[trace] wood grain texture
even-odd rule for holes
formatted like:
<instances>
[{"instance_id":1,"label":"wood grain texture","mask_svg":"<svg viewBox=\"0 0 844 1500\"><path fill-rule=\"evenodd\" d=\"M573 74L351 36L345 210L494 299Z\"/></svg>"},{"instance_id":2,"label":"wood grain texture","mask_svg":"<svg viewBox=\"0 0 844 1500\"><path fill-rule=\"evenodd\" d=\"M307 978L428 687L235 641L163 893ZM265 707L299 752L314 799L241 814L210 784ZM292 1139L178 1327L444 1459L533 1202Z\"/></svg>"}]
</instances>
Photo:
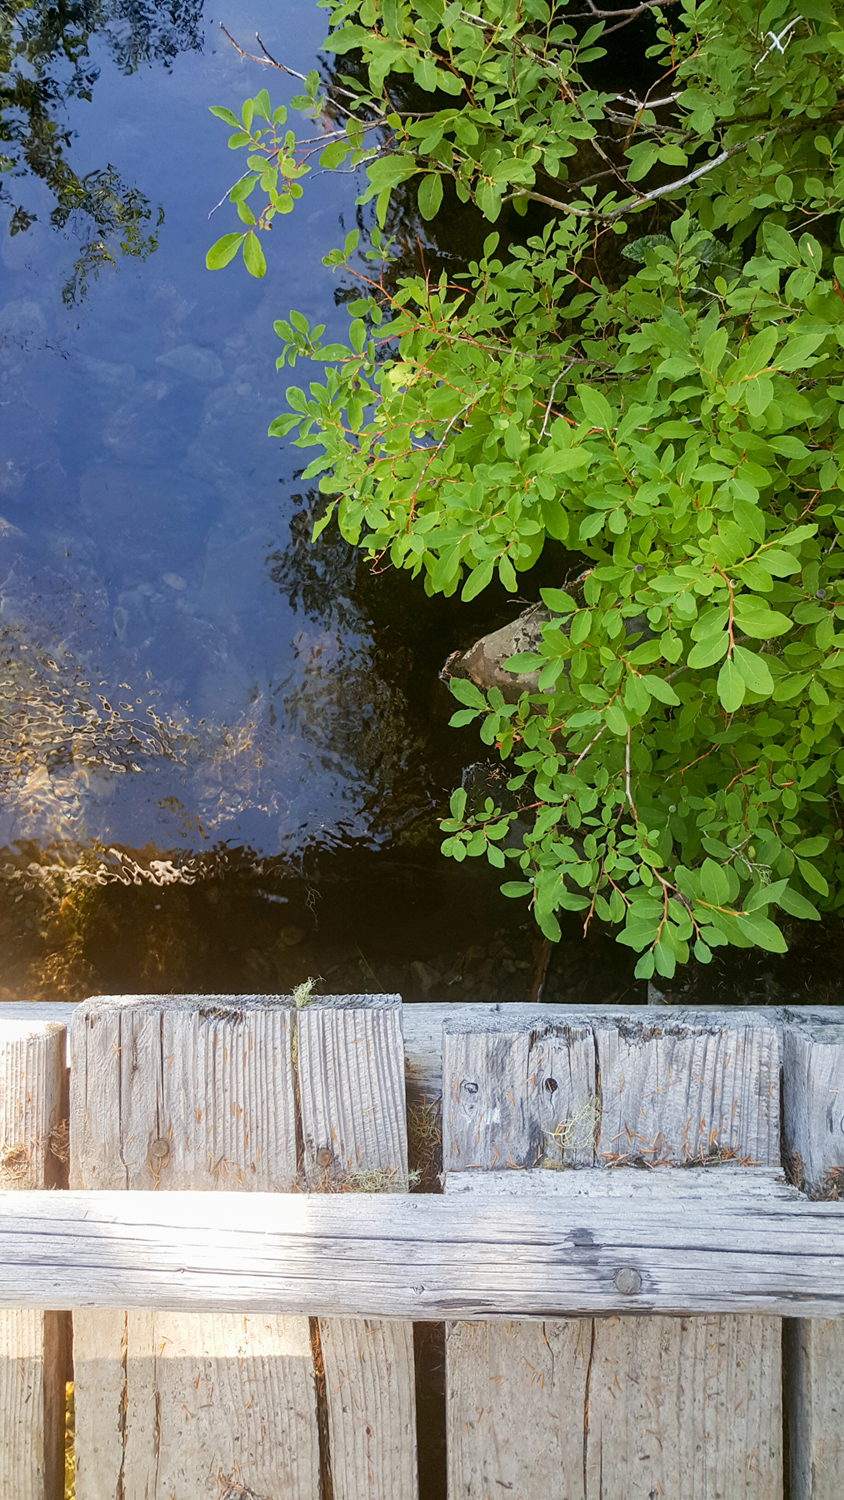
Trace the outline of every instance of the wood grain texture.
<instances>
[{"instance_id":1,"label":"wood grain texture","mask_svg":"<svg viewBox=\"0 0 844 1500\"><path fill-rule=\"evenodd\" d=\"M78 1188L288 1191L298 1182L291 1001L281 999L274 1005L265 997L208 997L100 999L79 1006L73 1020L71 1046L71 1185Z\"/></svg>"},{"instance_id":2,"label":"wood grain texture","mask_svg":"<svg viewBox=\"0 0 844 1500\"><path fill-rule=\"evenodd\" d=\"M568 1173L524 1173L520 1212L497 1193L468 1192L455 1196L380 1194L25 1193L0 1196L0 1305L42 1308L100 1306L396 1318L425 1321L619 1312L635 1313L748 1312L831 1318L844 1313L844 1202L811 1203L773 1177L767 1189L751 1193L695 1191L695 1172L709 1182L717 1171L703 1168L659 1175L663 1185L620 1205L615 1194L566 1197ZM637 1268L643 1283L636 1297L622 1295L613 1282L619 1267ZM531 1196L531 1176L552 1179L558 1189Z\"/></svg>"},{"instance_id":3,"label":"wood grain texture","mask_svg":"<svg viewBox=\"0 0 844 1500\"><path fill-rule=\"evenodd\" d=\"M502 1026L494 1031L477 1031L446 1022L443 1035L443 1147L445 1171L494 1170L537 1167L546 1159L558 1165L584 1165L593 1163L596 1116L596 1084L595 1053L591 1027L542 1023L533 1027Z\"/></svg>"},{"instance_id":4,"label":"wood grain texture","mask_svg":"<svg viewBox=\"0 0 844 1500\"><path fill-rule=\"evenodd\" d=\"M364 997L339 997L337 1004L314 1002L298 1013L298 1069L306 1183L311 1190L325 1190L331 1186L354 1186L356 1174L383 1173L385 1189L394 1177L397 1191L407 1190L407 1132L401 1002L399 996L381 996L379 1006L364 1006Z\"/></svg>"},{"instance_id":5,"label":"wood grain texture","mask_svg":"<svg viewBox=\"0 0 844 1500\"><path fill-rule=\"evenodd\" d=\"M448 1495L454 1497L520 1496L554 1500L583 1500L583 1424L591 1346L592 1320L576 1319L534 1322L454 1323L446 1326Z\"/></svg>"},{"instance_id":6,"label":"wood grain texture","mask_svg":"<svg viewBox=\"0 0 844 1500\"><path fill-rule=\"evenodd\" d=\"M685 1318L594 1319L583 1457L584 1500L648 1500L652 1494L701 1500L778 1500L782 1493L781 1341L779 1319L723 1316Z\"/></svg>"},{"instance_id":7,"label":"wood grain texture","mask_svg":"<svg viewBox=\"0 0 844 1500\"><path fill-rule=\"evenodd\" d=\"M68 1353L68 1320L66 1314L11 1307L0 1311L0 1496L16 1500L60 1500L63 1493L65 1393ZM67 1178L67 1099L64 1028L56 1023L28 1019L10 1020L0 1014L0 1188L11 1193L66 1187Z\"/></svg>"},{"instance_id":8,"label":"wood grain texture","mask_svg":"<svg viewBox=\"0 0 844 1500\"><path fill-rule=\"evenodd\" d=\"M264 1316L213 1314L180 1306L168 1311L166 1287L149 1288L141 1306L129 1299L113 1312L78 1311L75 1318L77 1500L182 1500L220 1500L220 1496L248 1494L258 1500L320 1500L320 1478L315 1380L308 1317L283 1317L275 1307ZM81 1188L113 1189L120 1205L138 1197L149 1221L173 1193L190 1203L193 1218L224 1192L229 1222L236 1222L242 1202L297 1185L297 1150L291 1004L239 997L89 1001L74 1016L72 1045L71 1177Z\"/></svg>"},{"instance_id":9,"label":"wood grain texture","mask_svg":"<svg viewBox=\"0 0 844 1500\"><path fill-rule=\"evenodd\" d=\"M776 1317L722 1317L677 1319L641 1318L595 1322L586 1447L586 1500L646 1500L652 1492L688 1496L692 1500L778 1500L782 1493L781 1321ZM596 1023L601 1111L598 1153L601 1162L629 1161L687 1167L690 1161L738 1161L770 1168L779 1164L779 1054L777 1029L758 1016L746 1021L705 1015L690 1021ZM664 1182L670 1191L679 1174L667 1171ZM742 1171L731 1178L743 1193Z\"/></svg>"},{"instance_id":10,"label":"wood grain texture","mask_svg":"<svg viewBox=\"0 0 844 1500\"><path fill-rule=\"evenodd\" d=\"M784 1035L783 1064L784 1135L786 1158L791 1176L813 1199L844 1199L844 1025L824 1025L794 1012ZM784 1345L786 1406L789 1438L791 1500L839 1500L844 1491L844 1325L796 1319L786 1324Z\"/></svg>"},{"instance_id":11,"label":"wood grain texture","mask_svg":"<svg viewBox=\"0 0 844 1500\"><path fill-rule=\"evenodd\" d=\"M595 1024L601 1084L601 1116L598 1152L603 1161L627 1160L678 1165L725 1155L756 1165L771 1166L779 1164L779 1055L776 1029L765 1025L732 1023L726 1027L716 1017L704 1025L665 1023L658 1027L632 1022L619 1025Z\"/></svg>"},{"instance_id":12,"label":"wood grain texture","mask_svg":"<svg viewBox=\"0 0 844 1500\"><path fill-rule=\"evenodd\" d=\"M791 1500L840 1500L844 1490L844 1320L831 1321L793 1318L784 1323L784 1385L790 1461Z\"/></svg>"},{"instance_id":13,"label":"wood grain texture","mask_svg":"<svg viewBox=\"0 0 844 1500\"><path fill-rule=\"evenodd\" d=\"M555 1196L579 1211L569 1230L569 1245L584 1267L599 1260L608 1243L589 1218L589 1210L626 1196L616 1188L619 1163L661 1166L646 1176L664 1242L670 1238L672 1213L691 1227L686 1173L664 1169L696 1161L744 1160L769 1166L779 1162L779 1070L776 1028L763 1018L612 1016L602 1011L588 1027L560 1039L572 1052L571 1078L591 1082L597 1160L615 1168L556 1175L534 1171L489 1173L503 1153L494 1150L502 1134L510 1147L505 1165L529 1169L550 1156L532 1107L530 1054L548 1026L497 1019L484 1023L470 1016L446 1025L443 1045L444 1153L448 1200L456 1203L461 1176L475 1201L488 1174L526 1219ZM664 1319L651 1316L580 1322L576 1349L589 1348L583 1376L577 1358L571 1391L546 1379L502 1413L489 1470L480 1451L464 1462L479 1391L495 1383L502 1334L485 1339L474 1329L453 1329L448 1340L449 1494L452 1500L486 1500L497 1486L514 1484L523 1500L545 1500L549 1485L521 1435L538 1423L543 1451L559 1428L578 1435L576 1450L565 1457L558 1487L567 1500L646 1500L661 1493L703 1499L779 1500L783 1489L780 1425L780 1323L770 1316ZM639 1287L629 1297L628 1311L638 1310L660 1254L656 1245L651 1255L620 1257L615 1266L622 1283ZM511 1324L504 1377L517 1389L537 1336L527 1323ZM736 1177L712 1187L710 1223L719 1217ZM627 1225L648 1198L633 1187L623 1207ZM576 1093L567 1103L570 1118L584 1115ZM500 1455L518 1455L513 1479ZM564 1323L547 1322L551 1337L563 1336ZM691 1256L691 1277L705 1275L701 1262ZM741 1192L733 1200L748 1213L748 1199ZM725 1168L711 1167L713 1185ZM566 1076L558 1056L553 1074ZM588 1191L566 1185L586 1180Z\"/></svg>"},{"instance_id":14,"label":"wood grain texture","mask_svg":"<svg viewBox=\"0 0 844 1500\"><path fill-rule=\"evenodd\" d=\"M313 1366L307 1320L218 1315L214 1317L144 1311L89 1313L82 1319L75 1338L77 1465L77 1493L89 1500L144 1500L159 1497L247 1495L267 1500L290 1496L320 1500L319 1453L314 1415Z\"/></svg>"},{"instance_id":15,"label":"wood grain texture","mask_svg":"<svg viewBox=\"0 0 844 1500\"><path fill-rule=\"evenodd\" d=\"M383 996L378 1005L362 1004L362 997L343 997L333 1004L316 1001L298 1013L298 1069L306 1182L313 1192L355 1192L363 1184L379 1192L407 1193L408 1177L404 1053L399 996ZM320 1319L319 1329L324 1369L333 1498L342 1500L415 1500L418 1493L416 1441L415 1373L412 1323L361 1319Z\"/></svg>"}]
</instances>

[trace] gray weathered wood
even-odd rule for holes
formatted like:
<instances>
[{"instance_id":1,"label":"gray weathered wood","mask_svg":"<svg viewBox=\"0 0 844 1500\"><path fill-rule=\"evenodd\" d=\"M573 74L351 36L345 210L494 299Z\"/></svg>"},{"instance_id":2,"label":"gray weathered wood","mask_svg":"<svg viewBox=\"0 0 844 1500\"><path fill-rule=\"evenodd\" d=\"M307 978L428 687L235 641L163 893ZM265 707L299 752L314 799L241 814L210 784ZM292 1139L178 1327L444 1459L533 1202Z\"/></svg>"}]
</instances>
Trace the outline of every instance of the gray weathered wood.
<instances>
[{"instance_id":1,"label":"gray weathered wood","mask_svg":"<svg viewBox=\"0 0 844 1500\"><path fill-rule=\"evenodd\" d=\"M588 1196L568 1192L574 1172L522 1174L522 1211L482 1186L459 1196L379 1194L24 1193L0 1197L0 1306L169 1308L424 1320L543 1317L556 1314L743 1312L834 1317L844 1314L844 1202L811 1203L771 1175L766 1190L757 1192L702 1190L723 1168L660 1173L661 1189L633 1195L620 1212L616 1193ZM638 1269L643 1285L635 1297L621 1294L612 1278L624 1266ZM534 1194L535 1175L555 1185Z\"/></svg>"},{"instance_id":2,"label":"gray weathered wood","mask_svg":"<svg viewBox=\"0 0 844 1500\"><path fill-rule=\"evenodd\" d=\"M709 1020L693 1025L672 1020L653 1027L646 1023L595 1023L601 1081L601 1112L598 1151L602 1161L628 1160L683 1165L692 1160L729 1157L769 1167L779 1163L779 1056L776 1029L755 1022Z\"/></svg>"},{"instance_id":3,"label":"gray weathered wood","mask_svg":"<svg viewBox=\"0 0 844 1500\"><path fill-rule=\"evenodd\" d=\"M699 1493L714 1497L776 1500L782 1493L781 1324L779 1318L723 1315L707 1318L595 1321L585 1456L586 1498L618 1496L626 1483L629 1495ZM598 1153L601 1162L636 1161L686 1167L690 1161L753 1163L768 1168L779 1164L779 1058L777 1030L758 1014L748 1020L705 1014L694 1017L612 1022L595 1020L601 1090ZM670 1190L676 1174L669 1172L666 1181ZM741 1170L732 1180L742 1186Z\"/></svg>"},{"instance_id":4,"label":"gray weathered wood","mask_svg":"<svg viewBox=\"0 0 844 1500\"><path fill-rule=\"evenodd\" d=\"M143 1299L118 1298L117 1310L75 1313L76 1500L182 1500L216 1500L223 1493L319 1500L320 1474L315 1378L307 1316L287 1317L274 1305L259 1318L233 1306L228 1316L197 1310L198 1304L168 1298L166 1284L148 1285ZM291 1007L244 997L92 1001L78 1009L72 1026L71 1179L80 1189L128 1189L106 1195L120 1206L138 1198L150 1223L174 1193L201 1220L202 1205L225 1200L225 1219L236 1224L244 1202L297 1185L297 1150Z\"/></svg>"},{"instance_id":5,"label":"gray weathered wood","mask_svg":"<svg viewBox=\"0 0 844 1500\"><path fill-rule=\"evenodd\" d=\"M784 1322L784 1389L790 1460L791 1500L840 1500L844 1490L844 1320L829 1321L792 1317Z\"/></svg>"},{"instance_id":6,"label":"gray weathered wood","mask_svg":"<svg viewBox=\"0 0 844 1500\"><path fill-rule=\"evenodd\" d=\"M443 1145L445 1170L464 1171L535 1167L547 1159L558 1165L574 1166L593 1163L596 1122L595 1052L591 1027L546 1024L541 1027L479 1031L446 1025L443 1036Z\"/></svg>"},{"instance_id":7,"label":"gray weathered wood","mask_svg":"<svg viewBox=\"0 0 844 1500\"><path fill-rule=\"evenodd\" d=\"M15 1500L62 1500L64 1473L65 1380L68 1349L68 1321L65 1313L12 1307L0 1311L0 1495ZM0 1189L10 1192L65 1187L67 1179L67 1101L64 1027L35 1019L8 1020L0 1009Z\"/></svg>"},{"instance_id":8,"label":"gray weathered wood","mask_svg":"<svg viewBox=\"0 0 844 1500\"><path fill-rule=\"evenodd\" d=\"M100 1188L289 1191L296 1183L298 1173L291 1001L271 1004L265 997L100 998L78 1007L73 1021L71 1045L71 1187Z\"/></svg>"},{"instance_id":9,"label":"gray weathered wood","mask_svg":"<svg viewBox=\"0 0 844 1500\"><path fill-rule=\"evenodd\" d=\"M786 1160L793 1179L814 1199L844 1198L844 1025L820 1024L795 1013L785 1032L783 1066L784 1132ZM844 1491L844 1324L795 1319L786 1324L784 1345L786 1409L788 1425L792 1500L839 1500Z\"/></svg>"},{"instance_id":10,"label":"gray weathered wood","mask_svg":"<svg viewBox=\"0 0 844 1500\"><path fill-rule=\"evenodd\" d=\"M583 1025L585 1007L546 1004L438 1002L404 1006L403 1019L408 1100L413 1105L438 1101L442 1092L442 1031L444 1022L454 1023L472 1017L494 1022L513 1020L534 1025L553 1020L566 1024ZM608 1006L589 1008L589 1020L628 1019L647 1024L663 1025L674 1019L692 1023L700 1013L683 1006L635 1007ZM61 1002L7 1003L2 1006L2 1014L11 1018L55 1020L69 1027L76 1006ZM793 1009L722 1007L714 1011L707 1011L706 1016L772 1025L780 1032ZM840 1021L841 1012L835 1007L799 1007L801 1016L810 1016L819 1021ZM366 996L366 1004L378 998ZM272 997L262 997L266 1003L272 1003ZM151 997L122 997L145 1000Z\"/></svg>"},{"instance_id":11,"label":"gray weathered wood","mask_svg":"<svg viewBox=\"0 0 844 1500\"><path fill-rule=\"evenodd\" d=\"M75 1322L77 1496L90 1500L167 1500L171 1497L253 1496L265 1500L289 1496L318 1500L321 1492L314 1404L314 1374L307 1319L224 1314L168 1313L138 1310L89 1312Z\"/></svg>"},{"instance_id":12,"label":"gray weathered wood","mask_svg":"<svg viewBox=\"0 0 844 1500\"><path fill-rule=\"evenodd\" d=\"M298 1068L306 1181L311 1191L355 1192L363 1186L375 1191L406 1193L408 1185L407 1133L401 997L384 997L374 1006L362 997L342 997L333 1003L316 1000L298 1013ZM333 1500L417 1500L415 1376L412 1323L367 1319L320 1319L319 1328L324 1367Z\"/></svg>"},{"instance_id":13,"label":"gray weathered wood","mask_svg":"<svg viewBox=\"0 0 844 1500\"><path fill-rule=\"evenodd\" d=\"M549 1485L523 1434L537 1432L541 1453L559 1452L561 1430L580 1434L574 1453L561 1455L560 1483L569 1500L607 1500L655 1494L741 1495L749 1500L776 1500L781 1493L779 1321L769 1317L745 1318L723 1315L702 1320L629 1317L583 1324L573 1336L577 1351L588 1349L585 1366L575 1357L572 1390L549 1380L525 1387L524 1371L534 1365L535 1330L518 1322L483 1339L475 1329L451 1329L448 1340L449 1493L453 1500L483 1500L500 1484L514 1483L525 1500L544 1500ZM748 1020L705 1015L627 1017L601 1012L578 1030L558 1024L553 1076L577 1080L577 1088L561 1101L561 1123L549 1138L566 1138L573 1120L590 1117L598 1161L617 1170L554 1174L554 1182L587 1182L590 1188L547 1187L548 1173L501 1172L501 1166L528 1168L549 1161L548 1134L537 1122L532 1083L543 1078L530 1062L551 1030L549 1023L484 1020L466 1014L446 1024L443 1046L443 1122L448 1201L456 1201L460 1177L470 1177L470 1200L483 1190L484 1167L497 1185L515 1180L521 1217L557 1192L586 1211L570 1232L571 1244L587 1265L606 1248L587 1218L593 1204L618 1200L617 1169L622 1162L661 1166L647 1176L660 1218L669 1203L691 1223L680 1174L664 1168L696 1161L778 1163L779 1077L776 1030L757 1013ZM503 1347L514 1398L499 1422L493 1461L487 1449L489 1438L469 1409L479 1390L496 1381ZM629 1296L628 1311L637 1311L656 1257L630 1258L616 1270L642 1289ZM548 1341L570 1336L567 1324L547 1322ZM624 1221L644 1199L633 1191L624 1207ZM567 1046L572 1061L568 1075L559 1055ZM592 1139L586 1138L580 1162L589 1163ZM720 1212L726 1197L715 1193L712 1212ZM743 1476L720 1488L738 1465ZM724 1166L710 1168L716 1182ZM662 1218L666 1243L672 1231Z\"/></svg>"},{"instance_id":14,"label":"gray weathered wood","mask_svg":"<svg viewBox=\"0 0 844 1500\"><path fill-rule=\"evenodd\" d=\"M583 1318L551 1319L533 1322L515 1321L446 1324L448 1493L450 1497L537 1496L550 1500L582 1500L582 1491L568 1482L583 1476L583 1423L591 1349L592 1321Z\"/></svg>"},{"instance_id":15,"label":"gray weathered wood","mask_svg":"<svg viewBox=\"0 0 844 1500\"><path fill-rule=\"evenodd\" d=\"M589 1390L583 1452L584 1500L646 1500L650 1496L700 1496L702 1500L758 1500L782 1495L781 1337L779 1319L714 1314L708 1317L670 1318L595 1319L588 1379Z\"/></svg>"}]
</instances>

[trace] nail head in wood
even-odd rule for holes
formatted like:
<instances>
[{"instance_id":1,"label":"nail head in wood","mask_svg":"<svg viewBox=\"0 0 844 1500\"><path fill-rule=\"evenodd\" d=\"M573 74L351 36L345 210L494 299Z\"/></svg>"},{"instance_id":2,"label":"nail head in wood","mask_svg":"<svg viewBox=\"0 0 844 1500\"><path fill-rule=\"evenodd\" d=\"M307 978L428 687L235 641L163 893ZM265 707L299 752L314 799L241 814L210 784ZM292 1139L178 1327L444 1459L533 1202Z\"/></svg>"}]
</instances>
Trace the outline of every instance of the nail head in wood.
<instances>
[{"instance_id":1,"label":"nail head in wood","mask_svg":"<svg viewBox=\"0 0 844 1500\"><path fill-rule=\"evenodd\" d=\"M641 1290L642 1280L640 1273L633 1267L621 1267L615 1272L614 1283L617 1291L623 1295L635 1295Z\"/></svg>"}]
</instances>

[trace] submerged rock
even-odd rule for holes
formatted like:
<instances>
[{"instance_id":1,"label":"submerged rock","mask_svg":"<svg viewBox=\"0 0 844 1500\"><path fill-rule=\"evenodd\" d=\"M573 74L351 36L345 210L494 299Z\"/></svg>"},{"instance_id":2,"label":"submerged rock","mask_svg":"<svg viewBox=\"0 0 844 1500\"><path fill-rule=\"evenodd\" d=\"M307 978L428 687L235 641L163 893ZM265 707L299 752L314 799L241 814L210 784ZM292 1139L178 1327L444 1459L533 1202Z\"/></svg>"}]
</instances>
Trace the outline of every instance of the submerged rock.
<instances>
[{"instance_id":1,"label":"submerged rock","mask_svg":"<svg viewBox=\"0 0 844 1500\"><path fill-rule=\"evenodd\" d=\"M205 383L215 383L223 378L223 366L218 356L213 350L192 344L183 344L158 357L157 363L184 377Z\"/></svg>"},{"instance_id":2,"label":"submerged rock","mask_svg":"<svg viewBox=\"0 0 844 1500\"><path fill-rule=\"evenodd\" d=\"M453 653L448 659L442 673L443 681L453 676L469 679L482 689L498 688L507 702L517 702L523 693L534 693L538 691L539 672L515 673L506 669L503 664L516 653L537 651L541 638L542 626L552 618L552 612L542 605L536 603L524 611L511 623L481 638L465 651Z\"/></svg>"},{"instance_id":3,"label":"submerged rock","mask_svg":"<svg viewBox=\"0 0 844 1500\"><path fill-rule=\"evenodd\" d=\"M42 347L46 340L47 326L44 312L38 303L30 299L20 298L8 302L0 311L0 346L10 346L20 348Z\"/></svg>"}]
</instances>

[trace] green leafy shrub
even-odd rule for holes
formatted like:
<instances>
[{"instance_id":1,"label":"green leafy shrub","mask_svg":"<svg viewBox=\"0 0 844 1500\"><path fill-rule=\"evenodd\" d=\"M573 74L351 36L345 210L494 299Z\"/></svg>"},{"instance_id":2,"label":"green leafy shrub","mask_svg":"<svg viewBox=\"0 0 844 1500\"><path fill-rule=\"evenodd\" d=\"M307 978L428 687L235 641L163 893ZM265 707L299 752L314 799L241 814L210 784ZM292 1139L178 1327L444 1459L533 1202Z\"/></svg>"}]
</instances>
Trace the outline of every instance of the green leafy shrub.
<instances>
[{"instance_id":1,"label":"green leafy shrub","mask_svg":"<svg viewBox=\"0 0 844 1500\"><path fill-rule=\"evenodd\" d=\"M453 793L443 851L514 866L504 892L528 898L543 933L556 940L561 910L617 925L620 940L640 953L636 974L668 976L693 953L705 963L719 944L785 951L778 913L806 919L842 905L842 609L844 258L839 252L844 168L843 28L828 0L773 0L760 12L751 4L693 0L582 26L547 0L485 0L470 14L455 0L330 0L329 52L358 54L360 67L322 93L315 73L291 106L334 121L323 167L364 166L377 221L363 256L355 232L325 262L359 281L347 345L327 344L298 312L276 323L282 367L306 356L324 371L306 390L292 385L272 432L318 450L307 470L329 499L316 533L335 515L344 538L422 579L426 592L473 598L496 577L512 593L551 537L587 560L581 588L541 591L551 615L534 652L510 659L514 672L538 672L538 689L515 702L455 679L456 724L478 721L481 740L508 762L517 809L467 815L465 793ZM536 199L551 211L543 229L500 254L497 232L462 278L391 277L386 227L391 193L413 180L422 217L434 218L447 190L491 221ZM247 174L231 191L247 230L217 241L208 265L221 266L241 246L252 274L264 274L258 237L276 212L290 211L314 146L277 135L266 92L246 105L230 145L248 149ZM644 98L593 86L601 35L646 17L655 84ZM614 237L624 236L627 271L607 284L597 268ZM243 208L256 183L267 197L260 216ZM398 108L405 75L422 107ZM515 849L507 835L518 816L530 827Z\"/></svg>"}]
</instances>

